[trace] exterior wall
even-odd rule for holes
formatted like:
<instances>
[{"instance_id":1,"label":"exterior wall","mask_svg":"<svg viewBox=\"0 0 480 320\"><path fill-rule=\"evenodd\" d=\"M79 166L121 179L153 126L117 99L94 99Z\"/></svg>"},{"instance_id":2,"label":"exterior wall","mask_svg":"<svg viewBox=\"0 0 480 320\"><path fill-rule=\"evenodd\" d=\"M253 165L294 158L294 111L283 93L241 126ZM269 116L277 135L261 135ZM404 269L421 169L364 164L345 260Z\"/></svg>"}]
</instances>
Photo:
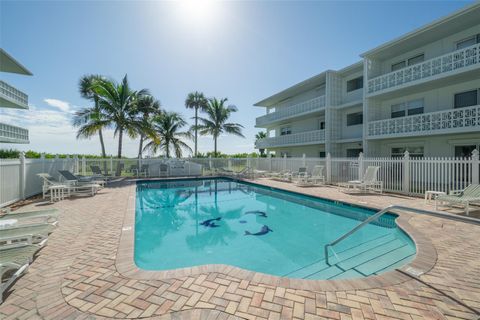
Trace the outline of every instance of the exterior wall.
<instances>
[{"instance_id":1,"label":"exterior wall","mask_svg":"<svg viewBox=\"0 0 480 320\"><path fill-rule=\"evenodd\" d=\"M470 133L466 134L429 136L395 139L373 140L369 141L371 155L381 157L391 157L391 148L402 147L414 147L419 146L424 148L424 157L451 157L455 156L455 146L476 145L480 145L480 134L476 133Z\"/></svg>"},{"instance_id":2,"label":"exterior wall","mask_svg":"<svg viewBox=\"0 0 480 320\"><path fill-rule=\"evenodd\" d=\"M456 44L457 42L474 35L480 33L480 24L475 26L433 42L426 44L415 49L385 60L383 61L372 61L372 64L369 69L368 74L368 78L372 78L383 74L391 72L391 65L398 62L423 53L424 55L424 60L426 60L440 56L456 50Z\"/></svg>"},{"instance_id":3,"label":"exterior wall","mask_svg":"<svg viewBox=\"0 0 480 320\"><path fill-rule=\"evenodd\" d=\"M310 131L317 130L321 129L318 126L320 120L323 121L325 120L325 114L321 115L315 115L310 118L297 121L293 121L280 125L274 127L270 129L270 137L276 137L280 136L281 128L287 127L291 127L291 132L292 134Z\"/></svg>"},{"instance_id":4,"label":"exterior wall","mask_svg":"<svg viewBox=\"0 0 480 320\"><path fill-rule=\"evenodd\" d=\"M322 143L317 145L301 146L296 147L292 147L276 148L269 150L269 152L275 152L276 156L276 157L280 157L281 153L283 152L287 152L289 157L302 157L304 153L306 157L318 157L320 156L320 152L325 152L325 147Z\"/></svg>"},{"instance_id":5,"label":"exterior wall","mask_svg":"<svg viewBox=\"0 0 480 320\"><path fill-rule=\"evenodd\" d=\"M267 113L268 113L280 110L279 109L287 107L307 101L320 96L325 95L325 85L320 85L318 88L304 92L298 95L293 96L285 100L284 100L277 104L270 106L267 107Z\"/></svg>"}]
</instances>

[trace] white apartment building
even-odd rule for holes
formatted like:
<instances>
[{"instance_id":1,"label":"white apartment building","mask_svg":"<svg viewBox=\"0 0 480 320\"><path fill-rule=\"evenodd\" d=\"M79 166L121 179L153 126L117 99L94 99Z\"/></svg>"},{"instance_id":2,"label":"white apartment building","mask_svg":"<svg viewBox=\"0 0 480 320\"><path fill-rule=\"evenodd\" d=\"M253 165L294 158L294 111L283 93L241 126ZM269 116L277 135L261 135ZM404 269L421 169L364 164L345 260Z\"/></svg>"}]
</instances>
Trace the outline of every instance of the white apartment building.
<instances>
[{"instance_id":1,"label":"white apartment building","mask_svg":"<svg viewBox=\"0 0 480 320\"><path fill-rule=\"evenodd\" d=\"M324 156L327 152L336 157L355 157L361 151L370 156L402 156L407 149L412 156L469 156L474 148L479 149L480 139L480 4L479 2L362 54L363 61L337 71L329 70L282 91L255 104L266 108L267 114L256 119L256 127L267 129L268 138L256 142L256 148L261 148L280 156Z\"/></svg>"},{"instance_id":2,"label":"white apartment building","mask_svg":"<svg viewBox=\"0 0 480 320\"><path fill-rule=\"evenodd\" d=\"M4 81L0 80L0 108L5 108L28 109L28 98L27 94L8 84ZM0 143L29 143L29 139L28 130L17 126L2 123L0 117ZM5 72L26 75L32 75L32 73L0 47L0 72Z\"/></svg>"}]
</instances>

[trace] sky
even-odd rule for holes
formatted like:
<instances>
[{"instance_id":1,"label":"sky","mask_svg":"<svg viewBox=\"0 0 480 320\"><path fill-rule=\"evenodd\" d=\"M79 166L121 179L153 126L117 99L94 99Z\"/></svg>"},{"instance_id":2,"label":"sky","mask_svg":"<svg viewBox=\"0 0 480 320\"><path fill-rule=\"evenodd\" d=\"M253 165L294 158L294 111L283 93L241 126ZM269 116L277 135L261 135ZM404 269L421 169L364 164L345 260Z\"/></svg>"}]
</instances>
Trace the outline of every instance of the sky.
<instances>
[{"instance_id":1,"label":"sky","mask_svg":"<svg viewBox=\"0 0 480 320\"><path fill-rule=\"evenodd\" d=\"M29 110L0 109L0 121L29 128L30 134L30 145L2 144L0 148L11 148L56 153L85 154L100 154L99 138L77 140L75 130L71 125L71 117L77 110L92 105L88 100L82 99L78 91L78 81L84 74L101 74L119 81L126 73L133 89L147 88L161 103L164 109L181 113L192 124L193 111L184 107L185 96L191 91L200 91L209 97L226 98L239 109L230 120L242 124L245 137L221 136L218 142L219 151L229 154L254 151L254 135L262 129L254 128L255 118L264 114L265 110L252 104L279 91L328 69L340 69L360 60L360 54L383 43L468 5L469 1L262 1L224 2L203 0L159 1L0 1L0 46L30 70L33 77L2 73L0 78L29 95ZM138 140L127 139L124 143L124 155L135 156L138 151ZM116 154L118 141L109 130L106 134L107 154ZM212 136L199 137L199 152L213 151Z\"/></svg>"}]
</instances>

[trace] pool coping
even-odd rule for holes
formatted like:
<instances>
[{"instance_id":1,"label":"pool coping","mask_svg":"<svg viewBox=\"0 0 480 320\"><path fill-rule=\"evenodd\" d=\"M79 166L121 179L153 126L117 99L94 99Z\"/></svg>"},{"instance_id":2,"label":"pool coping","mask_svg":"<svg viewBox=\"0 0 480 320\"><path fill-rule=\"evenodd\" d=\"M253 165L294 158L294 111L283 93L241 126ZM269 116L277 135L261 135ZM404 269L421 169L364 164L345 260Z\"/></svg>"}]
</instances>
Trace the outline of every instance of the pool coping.
<instances>
[{"instance_id":1,"label":"pool coping","mask_svg":"<svg viewBox=\"0 0 480 320\"><path fill-rule=\"evenodd\" d=\"M135 208L136 198L136 183L129 184L128 203L124 215L124 219L115 264L118 272L127 278L146 280L164 280L174 278L181 278L199 274L214 273L219 273L236 278L272 286L279 286L292 289L335 291L358 289L366 289L382 287L399 284L428 272L433 268L437 260L437 252L431 241L418 230L411 226L408 221L414 215L394 209L394 213L398 215L396 222L399 228L403 230L413 241L416 245L417 253L413 260L400 268L377 275L360 278L332 280L311 280L281 277L243 269L234 266L221 264L213 264L161 271L144 270L137 267L134 261ZM317 197L307 193L280 188L271 188L297 193L316 198L335 201L335 199ZM347 201L340 201L354 206L379 210L383 208L373 207L368 207ZM262 186L271 187L261 183L243 180L247 183ZM181 179L151 179L146 181L179 180ZM324 250L320 246L318 250Z\"/></svg>"}]
</instances>

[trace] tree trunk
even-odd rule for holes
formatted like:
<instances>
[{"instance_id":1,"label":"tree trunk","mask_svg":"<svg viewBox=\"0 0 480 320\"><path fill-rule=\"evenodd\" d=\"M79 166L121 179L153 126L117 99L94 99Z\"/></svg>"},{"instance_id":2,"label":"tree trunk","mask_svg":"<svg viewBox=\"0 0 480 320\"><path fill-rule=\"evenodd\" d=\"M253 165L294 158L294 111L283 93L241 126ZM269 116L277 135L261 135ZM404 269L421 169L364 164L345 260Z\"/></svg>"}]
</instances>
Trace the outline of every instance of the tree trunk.
<instances>
[{"instance_id":1,"label":"tree trunk","mask_svg":"<svg viewBox=\"0 0 480 320\"><path fill-rule=\"evenodd\" d=\"M144 137L143 135L140 135L139 149L138 154L138 158L141 158L142 156L143 143Z\"/></svg>"},{"instance_id":2,"label":"tree trunk","mask_svg":"<svg viewBox=\"0 0 480 320\"><path fill-rule=\"evenodd\" d=\"M198 134L197 130L198 122L198 109L199 108L195 107L195 139L194 154L196 158L197 156L197 142Z\"/></svg>"},{"instance_id":3,"label":"tree trunk","mask_svg":"<svg viewBox=\"0 0 480 320\"><path fill-rule=\"evenodd\" d=\"M214 157L217 157L217 137L214 137Z\"/></svg>"},{"instance_id":4,"label":"tree trunk","mask_svg":"<svg viewBox=\"0 0 480 320\"><path fill-rule=\"evenodd\" d=\"M103 134L102 129L99 129L99 137L101 146L102 154L102 158L104 159L103 164L103 169L106 174L108 172L107 169L106 154L104 142L103 138Z\"/></svg>"},{"instance_id":5,"label":"tree trunk","mask_svg":"<svg viewBox=\"0 0 480 320\"><path fill-rule=\"evenodd\" d=\"M117 154L118 159L120 159L122 155L122 148L123 132L123 128L120 128L119 131L119 137L118 152L118 156Z\"/></svg>"}]
</instances>

